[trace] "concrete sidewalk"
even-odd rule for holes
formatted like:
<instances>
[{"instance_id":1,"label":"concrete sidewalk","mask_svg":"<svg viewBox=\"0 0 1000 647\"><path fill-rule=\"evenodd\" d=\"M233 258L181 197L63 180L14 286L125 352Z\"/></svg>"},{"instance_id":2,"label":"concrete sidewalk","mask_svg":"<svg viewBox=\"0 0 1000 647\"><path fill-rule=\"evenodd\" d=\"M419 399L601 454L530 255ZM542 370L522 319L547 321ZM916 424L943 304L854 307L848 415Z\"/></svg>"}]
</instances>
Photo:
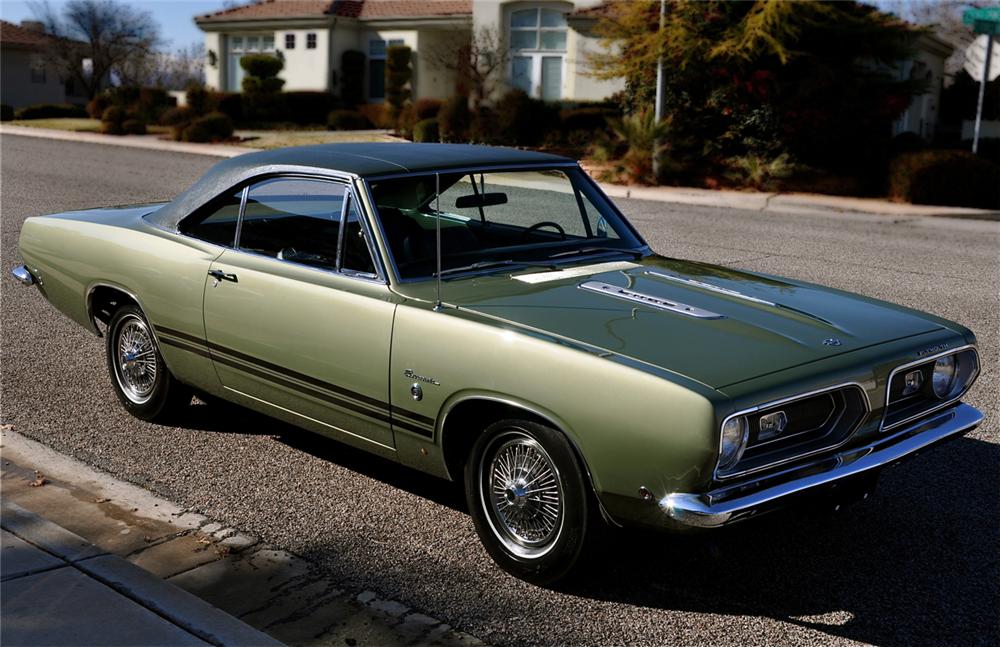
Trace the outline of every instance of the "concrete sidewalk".
<instances>
[{"instance_id":1,"label":"concrete sidewalk","mask_svg":"<svg viewBox=\"0 0 1000 647\"><path fill-rule=\"evenodd\" d=\"M3 622L0 637L3 645L71 645L90 644L139 646L174 645L282 645L275 640L179 588L156 577L116 555L110 554L69 531L15 504L4 501L0 514L0 586Z\"/></svg>"},{"instance_id":2,"label":"concrete sidewalk","mask_svg":"<svg viewBox=\"0 0 1000 647\"><path fill-rule=\"evenodd\" d=\"M828 214L847 213L891 217L940 217L978 219L1000 221L1000 211L945 206L919 205L892 202L884 199L847 197L804 193L773 193L727 190L715 190L684 187L636 187L601 183L602 189L611 197L720 208L725 208L794 215L799 214ZM201 144L166 141L151 135L118 137L89 133L82 133L20 126L0 125L0 136L5 134L98 144L132 147L181 153L198 154L220 157L232 157L260 150L253 148L222 144Z\"/></svg>"},{"instance_id":3,"label":"concrete sidewalk","mask_svg":"<svg viewBox=\"0 0 1000 647\"><path fill-rule=\"evenodd\" d=\"M474 638L372 591L352 591L332 580L311 563L217 521L183 509L136 486L111 477L2 426L3 549L2 554L2 645L122 644L127 645L200 644L231 645L422 645L469 646L483 644Z\"/></svg>"}]
</instances>

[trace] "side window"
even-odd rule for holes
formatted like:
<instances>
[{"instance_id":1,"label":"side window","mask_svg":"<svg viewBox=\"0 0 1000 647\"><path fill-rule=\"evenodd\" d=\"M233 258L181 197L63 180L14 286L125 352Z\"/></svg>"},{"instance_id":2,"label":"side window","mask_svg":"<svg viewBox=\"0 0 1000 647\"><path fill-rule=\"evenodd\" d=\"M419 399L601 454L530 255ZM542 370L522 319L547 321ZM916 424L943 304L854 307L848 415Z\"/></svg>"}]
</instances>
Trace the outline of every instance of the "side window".
<instances>
[{"instance_id":1,"label":"side window","mask_svg":"<svg viewBox=\"0 0 1000 647\"><path fill-rule=\"evenodd\" d=\"M237 224L243 190L241 189L231 194L222 196L207 206L201 211L187 218L181 222L179 228L181 233L198 239L232 248L235 243Z\"/></svg>"},{"instance_id":2,"label":"side window","mask_svg":"<svg viewBox=\"0 0 1000 647\"><path fill-rule=\"evenodd\" d=\"M369 248L365 239L365 232L354 200L349 200L347 218L344 230L344 240L342 248L342 268L348 271L368 275L375 276L376 272Z\"/></svg>"},{"instance_id":3,"label":"side window","mask_svg":"<svg viewBox=\"0 0 1000 647\"><path fill-rule=\"evenodd\" d=\"M240 229L238 245L241 250L302 264L336 270L337 243L346 187L335 183L317 180L286 178L278 178L261 182L250 187Z\"/></svg>"}]
</instances>

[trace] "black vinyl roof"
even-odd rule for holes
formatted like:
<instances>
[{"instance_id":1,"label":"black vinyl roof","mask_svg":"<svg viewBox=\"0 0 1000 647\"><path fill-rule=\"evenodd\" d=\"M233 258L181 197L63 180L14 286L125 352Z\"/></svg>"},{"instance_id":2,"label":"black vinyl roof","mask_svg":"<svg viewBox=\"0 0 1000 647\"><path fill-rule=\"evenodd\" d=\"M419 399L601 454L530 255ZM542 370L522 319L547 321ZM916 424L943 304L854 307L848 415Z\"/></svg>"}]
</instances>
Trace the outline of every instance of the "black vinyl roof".
<instances>
[{"instance_id":1,"label":"black vinyl roof","mask_svg":"<svg viewBox=\"0 0 1000 647\"><path fill-rule=\"evenodd\" d=\"M172 229L191 212L228 189L254 176L282 172L336 171L365 178L406 173L496 166L574 163L571 159L555 155L508 148L458 144L364 143L329 144L284 148L241 155L220 162L207 171L195 184L171 202L147 217L151 223Z\"/></svg>"}]
</instances>

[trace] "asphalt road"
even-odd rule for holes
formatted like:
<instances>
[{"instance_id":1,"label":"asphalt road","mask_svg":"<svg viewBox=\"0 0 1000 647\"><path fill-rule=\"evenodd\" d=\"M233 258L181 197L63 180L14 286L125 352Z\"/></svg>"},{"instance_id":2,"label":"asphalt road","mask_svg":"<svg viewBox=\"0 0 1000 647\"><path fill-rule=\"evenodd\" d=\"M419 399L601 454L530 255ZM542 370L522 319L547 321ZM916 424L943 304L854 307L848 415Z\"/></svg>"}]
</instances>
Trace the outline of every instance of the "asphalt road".
<instances>
[{"instance_id":1,"label":"asphalt road","mask_svg":"<svg viewBox=\"0 0 1000 647\"><path fill-rule=\"evenodd\" d=\"M590 560L585 574L553 591L528 585L499 572L480 546L455 487L251 414L236 417L197 405L179 427L141 423L122 412L107 380L102 342L56 313L35 290L20 289L6 273L15 260L17 230L26 216L60 210L170 198L191 183L215 159L5 136L0 143L2 158L2 416L21 433L318 562L349 587L371 589L444 620L487 641L506 644L747 644L861 642L877 644L996 644L1000 639L1000 478L1000 353L1000 228L997 223L836 215L793 216L622 201L621 206L659 252L819 282L924 309L966 324L979 334L984 371L967 400L987 413L986 423L973 433L885 473L874 499L836 514L781 514L708 537L681 538L631 533L613 534Z\"/></svg>"}]
</instances>

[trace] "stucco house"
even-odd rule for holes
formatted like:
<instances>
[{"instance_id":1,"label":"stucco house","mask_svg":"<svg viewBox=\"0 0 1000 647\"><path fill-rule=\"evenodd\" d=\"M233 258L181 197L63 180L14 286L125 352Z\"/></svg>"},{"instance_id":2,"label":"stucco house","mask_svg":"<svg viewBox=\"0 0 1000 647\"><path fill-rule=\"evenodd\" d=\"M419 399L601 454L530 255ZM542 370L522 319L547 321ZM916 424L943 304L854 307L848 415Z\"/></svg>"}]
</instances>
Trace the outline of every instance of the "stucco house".
<instances>
[{"instance_id":1,"label":"stucco house","mask_svg":"<svg viewBox=\"0 0 1000 647\"><path fill-rule=\"evenodd\" d=\"M204 33L207 54L206 83L211 88L240 92L243 73L238 59L249 52L272 53L284 59L285 90L320 90L339 93L343 52L352 49L366 55L364 102L381 102L385 92L384 63L387 46L404 43L413 50L413 98L445 98L455 92L454 73L435 63L449 47L454 52L475 33L490 30L510 52L504 81L544 100L601 100L623 88L620 82L599 81L587 75L587 52L600 45L591 30L597 17L586 11L600 4L601 0L260 0L194 18Z\"/></svg>"},{"instance_id":2,"label":"stucco house","mask_svg":"<svg viewBox=\"0 0 1000 647\"><path fill-rule=\"evenodd\" d=\"M928 141L933 139L938 125L941 94L946 76L945 63L953 52L953 47L940 38L931 34L922 34L917 41L912 55L909 59L898 64L894 71L899 80L911 79L925 83L925 92L913 98L907 109L892 126L892 134L913 133Z\"/></svg>"},{"instance_id":3,"label":"stucco house","mask_svg":"<svg viewBox=\"0 0 1000 647\"><path fill-rule=\"evenodd\" d=\"M75 90L71 81L64 80L57 69L47 60L46 51L53 38L46 34L41 23L26 20L20 25L0 20L0 89L0 102L15 108L36 104L86 103L87 98Z\"/></svg>"}]
</instances>

